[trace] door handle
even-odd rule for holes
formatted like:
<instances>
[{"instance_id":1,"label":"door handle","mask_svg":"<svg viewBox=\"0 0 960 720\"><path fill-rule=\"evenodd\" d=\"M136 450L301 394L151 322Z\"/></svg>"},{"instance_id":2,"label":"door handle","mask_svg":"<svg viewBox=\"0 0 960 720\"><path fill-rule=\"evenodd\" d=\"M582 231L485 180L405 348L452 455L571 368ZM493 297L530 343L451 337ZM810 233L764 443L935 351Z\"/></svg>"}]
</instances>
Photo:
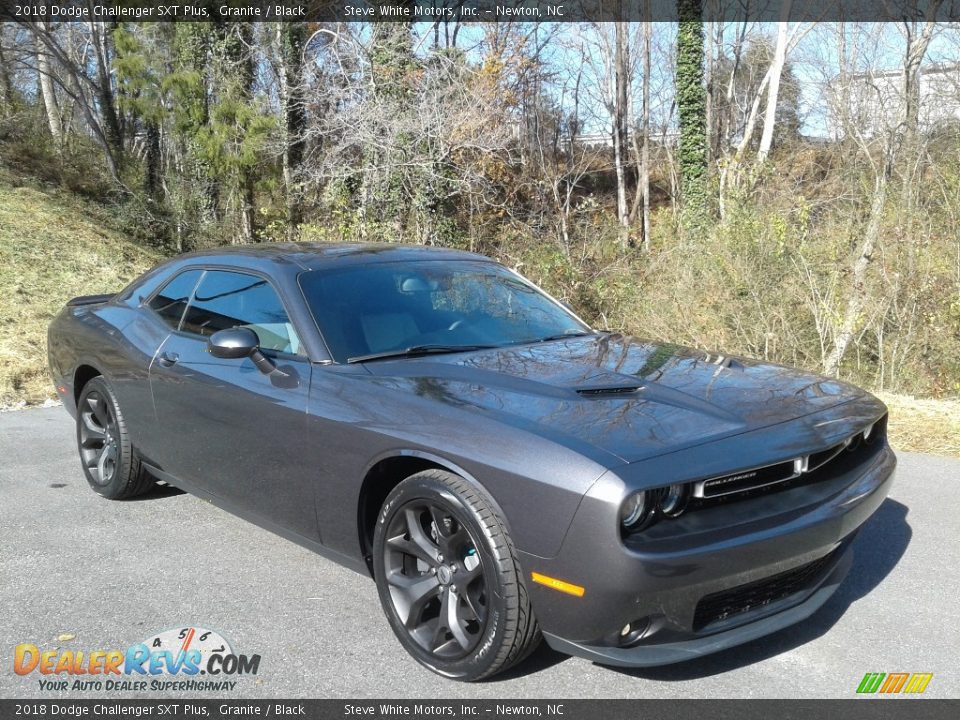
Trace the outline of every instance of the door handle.
<instances>
[{"instance_id":1,"label":"door handle","mask_svg":"<svg viewBox=\"0 0 960 720\"><path fill-rule=\"evenodd\" d=\"M164 352L159 355L158 359L159 365L166 367L170 367L177 363L179 359L179 355L174 352Z\"/></svg>"}]
</instances>

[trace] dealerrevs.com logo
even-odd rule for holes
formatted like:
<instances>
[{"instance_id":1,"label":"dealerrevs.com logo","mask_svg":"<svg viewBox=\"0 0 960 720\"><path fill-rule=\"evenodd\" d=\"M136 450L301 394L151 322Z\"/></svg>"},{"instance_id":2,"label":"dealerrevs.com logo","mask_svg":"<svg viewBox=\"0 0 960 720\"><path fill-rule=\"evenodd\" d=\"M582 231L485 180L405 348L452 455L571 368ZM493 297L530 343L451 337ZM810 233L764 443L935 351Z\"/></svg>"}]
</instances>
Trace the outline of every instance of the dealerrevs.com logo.
<instances>
[{"instance_id":1,"label":"dealerrevs.com logo","mask_svg":"<svg viewBox=\"0 0 960 720\"><path fill-rule=\"evenodd\" d=\"M238 654L220 633L199 627L184 627L163 631L130 646L126 650L112 649L75 650L62 648L42 649L35 644L23 643L15 647L13 669L17 675L26 676L37 672L39 689L43 691L85 690L106 691L231 691L237 686L237 676L257 675L261 658L259 654Z\"/></svg>"}]
</instances>

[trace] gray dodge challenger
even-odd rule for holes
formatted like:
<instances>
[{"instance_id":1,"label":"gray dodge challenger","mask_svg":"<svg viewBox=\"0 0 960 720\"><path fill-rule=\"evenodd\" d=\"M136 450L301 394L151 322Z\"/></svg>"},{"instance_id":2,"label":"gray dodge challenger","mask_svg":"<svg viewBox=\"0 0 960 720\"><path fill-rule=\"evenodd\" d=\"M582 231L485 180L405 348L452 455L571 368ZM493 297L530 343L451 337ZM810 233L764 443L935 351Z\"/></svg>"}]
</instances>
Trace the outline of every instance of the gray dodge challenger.
<instances>
[{"instance_id":1,"label":"gray dodge challenger","mask_svg":"<svg viewBox=\"0 0 960 720\"><path fill-rule=\"evenodd\" d=\"M159 265L116 294L70 300L49 328L49 364L57 391L76 420L76 439L83 473L93 490L111 500L134 497L160 481L182 488L374 579L385 615L401 644L418 662L445 677L482 680L521 661L544 639L554 649L608 665L644 667L687 660L746 642L806 619L828 600L852 565L851 541L890 491L896 460L886 438L886 408L875 397L847 383L772 364L597 331L521 276L486 257L458 251L411 246L295 243L240 246L184 255Z\"/></svg>"}]
</instances>

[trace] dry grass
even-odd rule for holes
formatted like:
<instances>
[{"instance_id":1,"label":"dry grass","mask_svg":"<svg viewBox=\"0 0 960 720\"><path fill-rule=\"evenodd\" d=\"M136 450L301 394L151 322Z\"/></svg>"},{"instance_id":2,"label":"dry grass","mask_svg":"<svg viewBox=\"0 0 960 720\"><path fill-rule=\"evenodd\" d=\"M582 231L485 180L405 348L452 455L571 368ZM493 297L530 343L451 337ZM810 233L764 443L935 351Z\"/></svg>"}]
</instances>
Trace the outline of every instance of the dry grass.
<instances>
[{"instance_id":1,"label":"dry grass","mask_svg":"<svg viewBox=\"0 0 960 720\"><path fill-rule=\"evenodd\" d=\"M960 457L960 400L946 400L915 398L911 396L883 393L880 398L889 406L889 417L888 431L893 447L898 450L946 455Z\"/></svg>"},{"instance_id":2,"label":"dry grass","mask_svg":"<svg viewBox=\"0 0 960 720\"><path fill-rule=\"evenodd\" d=\"M53 391L46 367L46 331L50 320L72 296L117 291L137 275L160 259L160 254L133 243L109 228L96 207L85 203L68 194L21 185L14 178L0 170L0 408L21 402L38 403L51 396Z\"/></svg>"}]
</instances>

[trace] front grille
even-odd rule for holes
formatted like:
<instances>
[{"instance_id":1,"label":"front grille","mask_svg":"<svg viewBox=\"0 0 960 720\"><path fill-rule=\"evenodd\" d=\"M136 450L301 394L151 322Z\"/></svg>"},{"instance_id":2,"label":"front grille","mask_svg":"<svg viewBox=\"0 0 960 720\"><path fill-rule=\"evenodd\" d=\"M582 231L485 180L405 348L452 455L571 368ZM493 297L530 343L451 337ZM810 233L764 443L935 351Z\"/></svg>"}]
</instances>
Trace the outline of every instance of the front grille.
<instances>
[{"instance_id":1,"label":"front grille","mask_svg":"<svg viewBox=\"0 0 960 720\"><path fill-rule=\"evenodd\" d=\"M694 482L691 502L688 507L689 511L765 494L782 491L802 485L831 479L864 463L877 452L883 443L878 441L886 437L886 415L874 424L871 436L867 441L858 433L845 440L826 449L766 466L758 467Z\"/></svg>"},{"instance_id":2,"label":"front grille","mask_svg":"<svg viewBox=\"0 0 960 720\"><path fill-rule=\"evenodd\" d=\"M711 624L766 606L812 587L828 569L834 565L841 551L839 548L827 555L810 563L776 575L703 597L696 607L693 626L693 630L697 631Z\"/></svg>"},{"instance_id":3,"label":"front grille","mask_svg":"<svg viewBox=\"0 0 960 720\"><path fill-rule=\"evenodd\" d=\"M844 450L850 448L854 450L859 447L860 438L857 435L857 446L853 446L851 441L847 441L836 445L823 451L812 454L807 458L807 462L805 472L811 472L825 465L832 460Z\"/></svg>"},{"instance_id":4,"label":"front grille","mask_svg":"<svg viewBox=\"0 0 960 720\"><path fill-rule=\"evenodd\" d=\"M712 478L702 482L695 492L698 497L709 498L750 490L785 481L798 476L797 465L793 459L781 463L720 477Z\"/></svg>"}]
</instances>

